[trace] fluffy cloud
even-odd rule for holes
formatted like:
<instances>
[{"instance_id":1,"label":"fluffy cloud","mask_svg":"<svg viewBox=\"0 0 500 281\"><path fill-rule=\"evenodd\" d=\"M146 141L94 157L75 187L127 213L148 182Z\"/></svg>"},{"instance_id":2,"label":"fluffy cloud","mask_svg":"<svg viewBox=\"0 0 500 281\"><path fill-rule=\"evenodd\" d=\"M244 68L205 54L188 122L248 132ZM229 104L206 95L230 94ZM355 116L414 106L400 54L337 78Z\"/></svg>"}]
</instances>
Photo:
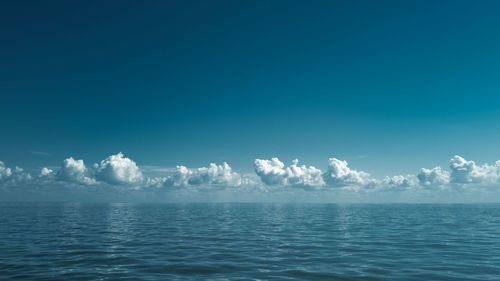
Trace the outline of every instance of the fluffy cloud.
<instances>
[{"instance_id":1,"label":"fluffy cloud","mask_svg":"<svg viewBox=\"0 0 500 281\"><path fill-rule=\"evenodd\" d=\"M360 188L361 187L368 187L377 183L376 179L372 179L368 173L351 169L348 166L348 162L334 158L330 158L328 167L326 173L312 166L298 165L298 160L294 160L291 166L285 167L284 163L277 158L273 158L270 160L256 159L254 162L255 171L263 183L269 185L275 185L301 187L343 187L348 186Z\"/></svg>"},{"instance_id":2,"label":"fluffy cloud","mask_svg":"<svg viewBox=\"0 0 500 281\"><path fill-rule=\"evenodd\" d=\"M56 175L56 179L61 181L65 181L79 184L83 184L88 185L96 183L96 180L89 175L89 172L85 165L83 160L76 160L71 157L64 160L61 167Z\"/></svg>"},{"instance_id":3,"label":"fluffy cloud","mask_svg":"<svg viewBox=\"0 0 500 281\"><path fill-rule=\"evenodd\" d=\"M490 165L486 164L477 166L474 161L466 161L463 157L456 155L450 161L451 177L450 175L451 182L456 183L462 184L473 183L494 183L498 181L500 168L500 161L496 161L495 165Z\"/></svg>"},{"instance_id":4,"label":"fluffy cloud","mask_svg":"<svg viewBox=\"0 0 500 281\"><path fill-rule=\"evenodd\" d=\"M287 179L289 184L295 186L307 187L310 186L324 186L324 182L322 176L322 171L312 166L307 167L306 165L299 166L298 163L299 161L296 159L294 159L292 165L286 168Z\"/></svg>"},{"instance_id":5,"label":"fluffy cloud","mask_svg":"<svg viewBox=\"0 0 500 281\"><path fill-rule=\"evenodd\" d=\"M421 186L440 186L448 184L450 181L450 176L448 172L441 169L441 167L436 167L432 169L430 169L422 168L417 175L418 180Z\"/></svg>"},{"instance_id":6,"label":"fluffy cloud","mask_svg":"<svg viewBox=\"0 0 500 281\"><path fill-rule=\"evenodd\" d=\"M242 177L237 173L232 171L232 169L225 161L221 166L211 162L208 167L204 167L192 169L184 166L177 166L173 174L167 177L154 178L149 180L150 185L173 187L200 186L204 185L209 186L213 185L230 186L238 186L242 184Z\"/></svg>"},{"instance_id":7,"label":"fluffy cloud","mask_svg":"<svg viewBox=\"0 0 500 281\"><path fill-rule=\"evenodd\" d=\"M90 167L86 166L83 160L77 160L71 157L64 160L60 168L51 169L43 168L37 172L35 178L19 167L10 168L0 161L0 187L15 187L24 186L28 187L43 186L50 187L60 185L70 187L75 185L117 187L109 190L136 189L152 187L164 188L173 187L191 192L190 187L203 187L220 189L226 187L239 187L231 190L239 192L279 192L284 190L272 186L287 187L297 187L309 190L322 189L326 191L330 187L335 187L331 190L344 195L351 192L358 192L367 196L376 195L376 192L406 192L413 194L430 194L435 191L446 192L460 188L472 192L484 190L500 192L500 162L479 165L460 156L454 156L450 161L449 169L437 167L431 169L423 168L415 175L405 175L389 176L380 180L372 177L368 173L350 168L347 162L334 158L329 159L327 169L323 171L313 166L300 165L297 159L287 166L277 158L266 159L256 159L254 163L255 173L242 175L236 172L225 162L219 165L212 163L206 167L190 168L179 165L175 169L162 167L153 169L147 167L143 170L132 160L120 153L110 156Z\"/></svg>"},{"instance_id":8,"label":"fluffy cloud","mask_svg":"<svg viewBox=\"0 0 500 281\"><path fill-rule=\"evenodd\" d=\"M262 182L269 185L277 185L279 184L284 185L286 181L285 176L286 173L284 169L284 163L277 158L273 158L270 160L266 160L256 159L254 162L255 171L257 175L261 178Z\"/></svg>"},{"instance_id":9,"label":"fluffy cloud","mask_svg":"<svg viewBox=\"0 0 500 281\"><path fill-rule=\"evenodd\" d=\"M119 154L109 156L98 164L94 164L93 168L87 168L83 160L76 160L71 157L64 160L60 169L55 174L51 169L43 168L40 173L40 177L48 178L54 175L56 180L85 185L92 185L100 183L105 183L115 185L138 183L144 179L139 168L133 160L125 157L122 153L117 153Z\"/></svg>"},{"instance_id":10,"label":"fluffy cloud","mask_svg":"<svg viewBox=\"0 0 500 281\"><path fill-rule=\"evenodd\" d=\"M138 183L143 180L143 176L139 168L134 161L125 157L121 152L117 154L109 156L109 157L97 164L94 165L96 179L110 184L129 184Z\"/></svg>"},{"instance_id":11,"label":"fluffy cloud","mask_svg":"<svg viewBox=\"0 0 500 281\"><path fill-rule=\"evenodd\" d=\"M327 185L335 187L339 187L351 185L360 186L370 184L373 180L370 178L370 174L366 173L367 172L353 170L348 167L348 163L344 160L340 160L335 158L330 158L327 172L323 176L324 180Z\"/></svg>"},{"instance_id":12,"label":"fluffy cloud","mask_svg":"<svg viewBox=\"0 0 500 281\"><path fill-rule=\"evenodd\" d=\"M465 186L473 184L478 186L490 185L498 183L500 179L500 160L493 165L476 165L474 161L468 161L459 156L454 156L450 161L450 171L445 170L440 167L436 167L431 169L425 168L420 169L419 173L415 175L385 177L384 179L380 180L371 177L369 173L359 171L349 168L346 161L334 158L330 158L327 170L324 173L320 170L312 166L298 165L298 160L294 160L293 164L287 167L277 158L273 158L269 160L257 159L254 162L255 172L264 185L271 185L305 187L348 187L349 190L358 191L365 189L368 190L406 190L417 189L421 187L431 188L436 187L440 189L450 187L454 184L461 184Z\"/></svg>"},{"instance_id":13,"label":"fluffy cloud","mask_svg":"<svg viewBox=\"0 0 500 281\"><path fill-rule=\"evenodd\" d=\"M43 168L42 168L40 173L40 177L46 177L52 175L54 173L53 170L46 167L45 167Z\"/></svg>"},{"instance_id":14,"label":"fluffy cloud","mask_svg":"<svg viewBox=\"0 0 500 281\"><path fill-rule=\"evenodd\" d=\"M418 181L416 176L412 175L404 176L400 175L396 175L398 176L386 177L380 182L377 182L377 187L381 189L389 189L404 190L409 189L416 186Z\"/></svg>"},{"instance_id":15,"label":"fluffy cloud","mask_svg":"<svg viewBox=\"0 0 500 281\"><path fill-rule=\"evenodd\" d=\"M6 167L4 163L5 162L0 161L0 180L5 180L11 176L12 175L12 171L11 168Z\"/></svg>"},{"instance_id":16,"label":"fluffy cloud","mask_svg":"<svg viewBox=\"0 0 500 281\"><path fill-rule=\"evenodd\" d=\"M7 185L11 186L15 186L17 185L26 183L32 179L31 175L29 173L25 173L23 169L17 166L13 169L10 168L5 166L4 162L0 161L0 184L7 186Z\"/></svg>"},{"instance_id":17,"label":"fluffy cloud","mask_svg":"<svg viewBox=\"0 0 500 281\"><path fill-rule=\"evenodd\" d=\"M256 159L254 162L255 172L259 176L263 183L270 185L296 186L299 187L320 187L325 185L322 176L322 171L314 167L314 166L298 165L299 160L295 159L291 165L285 168L284 163L277 158L273 158L269 160Z\"/></svg>"}]
</instances>

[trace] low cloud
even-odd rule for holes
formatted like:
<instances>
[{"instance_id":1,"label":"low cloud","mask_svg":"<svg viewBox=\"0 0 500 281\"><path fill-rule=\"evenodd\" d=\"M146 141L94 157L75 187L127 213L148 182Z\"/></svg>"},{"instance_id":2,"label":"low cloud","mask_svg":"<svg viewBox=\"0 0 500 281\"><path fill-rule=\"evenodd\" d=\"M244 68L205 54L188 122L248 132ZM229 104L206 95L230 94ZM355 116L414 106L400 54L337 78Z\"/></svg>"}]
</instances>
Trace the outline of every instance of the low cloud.
<instances>
[{"instance_id":1,"label":"low cloud","mask_svg":"<svg viewBox=\"0 0 500 281\"><path fill-rule=\"evenodd\" d=\"M12 174L12 169L8 167L5 166L4 162L0 161L0 180L5 180L11 176Z\"/></svg>"},{"instance_id":2,"label":"low cloud","mask_svg":"<svg viewBox=\"0 0 500 281\"><path fill-rule=\"evenodd\" d=\"M67 182L87 185L95 184L96 180L90 176L89 172L85 165L83 160L76 160L71 157L64 160L61 167L56 175L56 179L60 181L65 181Z\"/></svg>"},{"instance_id":3,"label":"low cloud","mask_svg":"<svg viewBox=\"0 0 500 281\"><path fill-rule=\"evenodd\" d=\"M357 186L362 186L367 185L373 182L368 173L351 169L348 166L348 162L334 158L330 158L326 173L313 166L298 165L299 160L294 160L291 166L285 167L284 163L277 158L272 158L271 160L255 159L254 164L255 171L263 183L269 185L289 186L298 187L334 187Z\"/></svg>"},{"instance_id":4,"label":"low cloud","mask_svg":"<svg viewBox=\"0 0 500 281\"><path fill-rule=\"evenodd\" d=\"M450 168L451 172L450 179L452 183L464 184L473 183L494 183L498 182L499 177L500 165L500 161L496 161L495 165L490 165L486 164L482 165L478 165L473 161L466 161L463 157L456 155L450 161Z\"/></svg>"},{"instance_id":5,"label":"low cloud","mask_svg":"<svg viewBox=\"0 0 500 281\"><path fill-rule=\"evenodd\" d=\"M450 181L450 177L449 172L442 170L441 167L437 167L430 169L424 168L420 169L419 173L417 175L418 180L420 184L420 185L428 187L429 186L442 186L448 184Z\"/></svg>"},{"instance_id":6,"label":"low cloud","mask_svg":"<svg viewBox=\"0 0 500 281\"><path fill-rule=\"evenodd\" d=\"M340 187L352 185L357 186L361 186L366 185L372 182L372 179L370 178L370 174L362 171L353 170L348 167L347 161L334 158L330 158L327 171L323 176L324 180L329 186L336 187Z\"/></svg>"},{"instance_id":7,"label":"low cloud","mask_svg":"<svg viewBox=\"0 0 500 281\"><path fill-rule=\"evenodd\" d=\"M31 180L32 176L28 173L24 172L25 171L21 168L16 166L15 168L11 168L6 166L4 162L0 161L0 186L17 186L21 184L25 184Z\"/></svg>"},{"instance_id":8,"label":"low cloud","mask_svg":"<svg viewBox=\"0 0 500 281\"><path fill-rule=\"evenodd\" d=\"M109 156L109 157L101 161L100 164L95 164L94 167L95 171L96 179L110 184L131 184L138 183L143 181L143 177L142 173L139 168L134 161L125 157L121 152L117 154Z\"/></svg>"},{"instance_id":9,"label":"low cloud","mask_svg":"<svg viewBox=\"0 0 500 281\"><path fill-rule=\"evenodd\" d=\"M416 174L389 176L378 179L365 172L350 167L347 161L330 157L324 171L311 165L299 164L299 160L294 160L288 166L277 158L254 160L254 173L244 174L234 171L226 161L221 164L211 163L207 167L189 168L181 164L174 168L146 166L144 170L134 161L121 153L116 153L95 164L87 166L84 160L71 157L64 160L60 167L45 167L35 172L33 176L19 167L8 167L5 163L0 161L0 187L20 187L31 188L42 187L66 190L110 190L111 193L120 190L152 192L163 190L167 192L184 191L188 194L192 192L218 192L224 190L230 190L236 194L258 193L262 195L283 192L289 195L298 192L316 192L318 197L323 192L345 196L349 194L378 198L384 194L400 194L398 198L403 198L417 194L438 194L437 192L488 192L500 191L500 161L490 164L477 164L460 156L451 157L448 168L437 167L420 169Z\"/></svg>"},{"instance_id":10,"label":"low cloud","mask_svg":"<svg viewBox=\"0 0 500 281\"><path fill-rule=\"evenodd\" d=\"M194 168L188 168L184 166L177 166L173 174L166 177L159 177L151 179L150 182L153 185L169 187L205 186L219 185L222 186L238 186L242 184L242 177L237 173L232 171L232 169L225 161L221 166L211 162L208 167Z\"/></svg>"},{"instance_id":11,"label":"low cloud","mask_svg":"<svg viewBox=\"0 0 500 281\"><path fill-rule=\"evenodd\" d=\"M46 177L52 175L54 173L53 170L46 167L45 167L41 169L40 173L40 177Z\"/></svg>"},{"instance_id":12,"label":"low cloud","mask_svg":"<svg viewBox=\"0 0 500 281\"><path fill-rule=\"evenodd\" d=\"M284 163L277 158L273 158L270 160L255 159L254 164L255 171L263 183L269 185L295 186L296 187L321 187L325 185L325 183L322 177L322 172L313 166L299 165L297 159L293 160L292 165L285 167Z\"/></svg>"},{"instance_id":13,"label":"low cloud","mask_svg":"<svg viewBox=\"0 0 500 281\"><path fill-rule=\"evenodd\" d=\"M110 156L100 162L95 164L91 167L87 167L83 160L75 160L74 158L70 157L64 160L60 168L57 172L47 168L41 168L40 177L45 179L53 177L56 181L66 182L83 185L110 184L111 185L123 185L140 184L144 179L141 171L134 161L126 157L121 153Z\"/></svg>"},{"instance_id":14,"label":"low cloud","mask_svg":"<svg viewBox=\"0 0 500 281\"><path fill-rule=\"evenodd\" d=\"M404 176L400 175L396 175L396 176L389 177L385 177L381 182L377 182L376 184L377 188L381 189L398 190L407 190L416 186L417 186L418 182L417 177L414 175L410 175Z\"/></svg>"}]
</instances>

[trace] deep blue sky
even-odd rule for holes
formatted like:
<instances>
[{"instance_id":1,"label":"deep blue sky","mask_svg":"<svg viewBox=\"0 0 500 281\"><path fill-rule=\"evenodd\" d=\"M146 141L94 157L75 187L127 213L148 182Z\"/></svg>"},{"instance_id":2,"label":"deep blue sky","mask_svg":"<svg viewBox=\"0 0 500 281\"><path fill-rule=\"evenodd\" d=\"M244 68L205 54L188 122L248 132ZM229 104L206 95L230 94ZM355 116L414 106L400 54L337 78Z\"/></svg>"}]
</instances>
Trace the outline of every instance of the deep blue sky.
<instances>
[{"instance_id":1,"label":"deep blue sky","mask_svg":"<svg viewBox=\"0 0 500 281\"><path fill-rule=\"evenodd\" d=\"M352 167L379 175L415 173L419 167L446 166L449 158L456 154L481 162L491 162L500 158L500 1L176 1L4 1L0 6L0 84L2 127L0 134L0 159L10 166L17 165L29 168L58 164L66 157L84 158L89 164L121 151L141 165L173 166L180 164L195 167L227 160L236 170L251 171L253 159L277 156L287 162L294 158L321 168L326 168L328 157L347 159Z\"/></svg>"}]
</instances>

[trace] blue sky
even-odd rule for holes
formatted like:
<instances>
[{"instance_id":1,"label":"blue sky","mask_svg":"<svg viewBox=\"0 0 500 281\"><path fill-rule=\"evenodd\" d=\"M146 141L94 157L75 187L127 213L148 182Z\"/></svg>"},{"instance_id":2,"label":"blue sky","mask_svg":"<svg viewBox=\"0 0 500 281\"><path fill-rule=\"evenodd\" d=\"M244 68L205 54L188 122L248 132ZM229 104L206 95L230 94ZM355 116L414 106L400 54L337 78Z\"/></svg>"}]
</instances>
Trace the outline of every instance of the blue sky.
<instances>
[{"instance_id":1,"label":"blue sky","mask_svg":"<svg viewBox=\"0 0 500 281\"><path fill-rule=\"evenodd\" d=\"M61 160L72 157L94 163L121 151L140 165L171 167L178 165L197 167L227 161L235 171L250 172L254 170L254 160L277 157L288 166L295 157L308 165L325 168L330 157L347 160L350 166L379 177L398 174L417 173L420 167L448 166L448 160L456 154L480 163L491 163L500 158L498 146L500 117L500 32L500 2L493 1L202 1L14 1L0 6L0 85L2 124L0 143L0 160L11 166L21 166L28 170L61 165Z\"/></svg>"}]
</instances>

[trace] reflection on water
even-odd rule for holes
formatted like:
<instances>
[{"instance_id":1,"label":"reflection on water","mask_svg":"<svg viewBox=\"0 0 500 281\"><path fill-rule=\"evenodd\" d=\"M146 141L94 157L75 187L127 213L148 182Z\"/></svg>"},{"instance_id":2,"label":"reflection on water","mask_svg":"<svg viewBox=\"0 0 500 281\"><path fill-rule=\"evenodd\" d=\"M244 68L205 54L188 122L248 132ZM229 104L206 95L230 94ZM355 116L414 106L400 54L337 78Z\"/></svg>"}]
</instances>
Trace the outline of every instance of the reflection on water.
<instances>
[{"instance_id":1,"label":"reflection on water","mask_svg":"<svg viewBox=\"0 0 500 281\"><path fill-rule=\"evenodd\" d=\"M374 205L290 204L97 204L1 203L0 208L0 279L49 280L81 279L85 280L129 278L136 280L204 279L278 279L339 279L348 280L371 279L375 280L496 279L500 274L500 205L403 205L396 204Z\"/></svg>"}]
</instances>

